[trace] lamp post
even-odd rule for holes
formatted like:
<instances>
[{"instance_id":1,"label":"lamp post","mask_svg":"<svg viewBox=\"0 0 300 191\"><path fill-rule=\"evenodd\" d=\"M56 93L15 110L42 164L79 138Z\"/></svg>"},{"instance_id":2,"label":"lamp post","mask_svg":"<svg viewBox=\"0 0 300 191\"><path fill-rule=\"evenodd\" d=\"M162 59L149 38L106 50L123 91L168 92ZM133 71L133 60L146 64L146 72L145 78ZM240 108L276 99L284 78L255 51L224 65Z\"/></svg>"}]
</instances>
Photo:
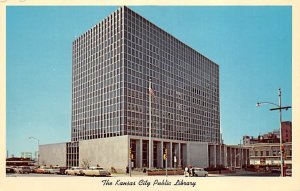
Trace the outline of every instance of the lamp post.
<instances>
[{"instance_id":1,"label":"lamp post","mask_svg":"<svg viewBox=\"0 0 300 191\"><path fill-rule=\"evenodd\" d=\"M31 139L37 140L38 145L37 152L37 162L39 166L39 139L31 136L28 138Z\"/></svg>"},{"instance_id":2,"label":"lamp post","mask_svg":"<svg viewBox=\"0 0 300 191\"><path fill-rule=\"evenodd\" d=\"M282 96L281 92L281 88L278 89L278 94L279 100L278 98L279 104L277 104L270 102L259 102L255 105L258 107L259 107L264 104L268 104L276 106L275 108L271 108L270 110L272 111L277 110L279 110L280 123L280 151L281 149L280 155L280 160L281 172L280 176L283 176L283 163L284 165L283 156L283 150L281 148L282 148L282 110L287 110L292 107L290 106L284 106L283 108L281 101L281 96Z\"/></svg>"}]
</instances>

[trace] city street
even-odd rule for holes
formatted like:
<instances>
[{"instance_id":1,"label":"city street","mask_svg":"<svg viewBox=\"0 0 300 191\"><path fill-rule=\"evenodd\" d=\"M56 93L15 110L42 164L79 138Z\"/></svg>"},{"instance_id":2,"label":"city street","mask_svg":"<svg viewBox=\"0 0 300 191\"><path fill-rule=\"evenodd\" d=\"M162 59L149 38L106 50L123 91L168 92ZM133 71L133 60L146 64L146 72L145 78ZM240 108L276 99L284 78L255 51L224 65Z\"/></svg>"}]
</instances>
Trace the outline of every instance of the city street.
<instances>
[{"instance_id":1,"label":"city street","mask_svg":"<svg viewBox=\"0 0 300 191\"><path fill-rule=\"evenodd\" d=\"M222 174L208 174L208 177L219 177L234 176L253 177L263 177L261 176L268 177L278 177L281 175L278 173L258 172L242 171L241 172ZM69 177L74 178L74 177L78 178L82 177L83 178L94 178L96 177L84 176L74 176L68 175L48 174L43 174L31 173L29 174L8 174L5 176L10 177L64 177L62 178ZM134 177L144 177L149 175L143 173L137 172L133 172L131 176ZM130 175L122 173L117 173L119 174L112 174L111 177L127 177ZM183 175L167 175L172 177L174 176L178 177L182 176L183 178ZM164 175L160 176L150 176L153 177L163 177ZM203 177L194 177L197 178L205 178Z\"/></svg>"}]
</instances>

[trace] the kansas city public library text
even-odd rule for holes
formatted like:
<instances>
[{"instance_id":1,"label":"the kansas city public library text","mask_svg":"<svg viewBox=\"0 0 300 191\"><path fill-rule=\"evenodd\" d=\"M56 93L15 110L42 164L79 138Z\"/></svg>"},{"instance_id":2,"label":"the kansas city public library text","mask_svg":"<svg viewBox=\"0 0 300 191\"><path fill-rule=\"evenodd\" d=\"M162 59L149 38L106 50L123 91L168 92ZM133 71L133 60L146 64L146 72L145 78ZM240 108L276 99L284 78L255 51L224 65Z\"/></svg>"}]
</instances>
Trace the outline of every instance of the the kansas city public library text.
<instances>
[{"instance_id":1,"label":"the kansas city public library text","mask_svg":"<svg viewBox=\"0 0 300 191\"><path fill-rule=\"evenodd\" d=\"M170 181L166 179L161 180L155 179L154 181L150 181L146 179L142 179L135 181L123 181L119 179L112 181L108 179L104 179L106 180L102 180L102 185L105 186L144 186L148 187L151 186L173 186L171 185L178 186L192 186L192 187L196 186L196 182L194 181L186 181L182 179L179 179L173 182Z\"/></svg>"}]
</instances>

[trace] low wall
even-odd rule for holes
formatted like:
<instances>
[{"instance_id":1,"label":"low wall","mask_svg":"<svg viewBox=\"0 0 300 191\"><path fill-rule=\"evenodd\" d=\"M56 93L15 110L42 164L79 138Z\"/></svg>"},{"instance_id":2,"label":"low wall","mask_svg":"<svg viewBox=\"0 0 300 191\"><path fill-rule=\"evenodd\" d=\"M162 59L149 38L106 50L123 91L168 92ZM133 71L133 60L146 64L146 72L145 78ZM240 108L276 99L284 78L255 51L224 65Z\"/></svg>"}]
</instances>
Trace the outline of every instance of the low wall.
<instances>
[{"instance_id":1,"label":"low wall","mask_svg":"<svg viewBox=\"0 0 300 191\"><path fill-rule=\"evenodd\" d=\"M125 172L128 164L129 146L129 141L128 136L116 136L118 137L113 137L97 139L79 141L79 166L81 166L82 161L86 160L89 162L89 166L96 166L98 165L110 171L112 166L118 172Z\"/></svg>"},{"instance_id":2,"label":"low wall","mask_svg":"<svg viewBox=\"0 0 300 191\"><path fill-rule=\"evenodd\" d=\"M66 143L55 143L57 144L53 144L39 145L39 165L46 165L48 166L53 165L53 166L57 165L62 166L66 166Z\"/></svg>"},{"instance_id":3,"label":"low wall","mask_svg":"<svg viewBox=\"0 0 300 191\"><path fill-rule=\"evenodd\" d=\"M166 174L166 170L160 169L162 170L158 170L148 171L148 176L155 175L164 175ZM184 171L180 169L179 170L173 169L175 170L167 170L167 175L184 175Z\"/></svg>"}]
</instances>

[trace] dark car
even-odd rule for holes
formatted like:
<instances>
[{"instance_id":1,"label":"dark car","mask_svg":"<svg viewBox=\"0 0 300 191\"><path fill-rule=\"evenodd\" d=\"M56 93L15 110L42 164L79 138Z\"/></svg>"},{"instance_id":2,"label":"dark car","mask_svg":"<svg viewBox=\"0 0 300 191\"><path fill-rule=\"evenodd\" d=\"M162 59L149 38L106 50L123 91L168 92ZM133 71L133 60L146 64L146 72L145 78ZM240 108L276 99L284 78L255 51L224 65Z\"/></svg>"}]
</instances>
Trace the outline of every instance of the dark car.
<instances>
[{"instance_id":1,"label":"dark car","mask_svg":"<svg viewBox=\"0 0 300 191\"><path fill-rule=\"evenodd\" d=\"M273 173L281 173L281 170L278 168L274 168L270 171Z\"/></svg>"},{"instance_id":2,"label":"dark car","mask_svg":"<svg viewBox=\"0 0 300 191\"><path fill-rule=\"evenodd\" d=\"M15 173L15 169L11 167L6 167L6 173Z\"/></svg>"},{"instance_id":3,"label":"dark car","mask_svg":"<svg viewBox=\"0 0 300 191\"><path fill-rule=\"evenodd\" d=\"M60 171L56 174L59 174L64 175L65 174L65 170L69 169L66 167L60 167L59 170Z\"/></svg>"},{"instance_id":4,"label":"dark car","mask_svg":"<svg viewBox=\"0 0 300 191\"><path fill-rule=\"evenodd\" d=\"M17 168L16 167L16 172L22 174L28 173L26 174L32 173L32 171L30 167L28 166L21 166Z\"/></svg>"}]
</instances>

